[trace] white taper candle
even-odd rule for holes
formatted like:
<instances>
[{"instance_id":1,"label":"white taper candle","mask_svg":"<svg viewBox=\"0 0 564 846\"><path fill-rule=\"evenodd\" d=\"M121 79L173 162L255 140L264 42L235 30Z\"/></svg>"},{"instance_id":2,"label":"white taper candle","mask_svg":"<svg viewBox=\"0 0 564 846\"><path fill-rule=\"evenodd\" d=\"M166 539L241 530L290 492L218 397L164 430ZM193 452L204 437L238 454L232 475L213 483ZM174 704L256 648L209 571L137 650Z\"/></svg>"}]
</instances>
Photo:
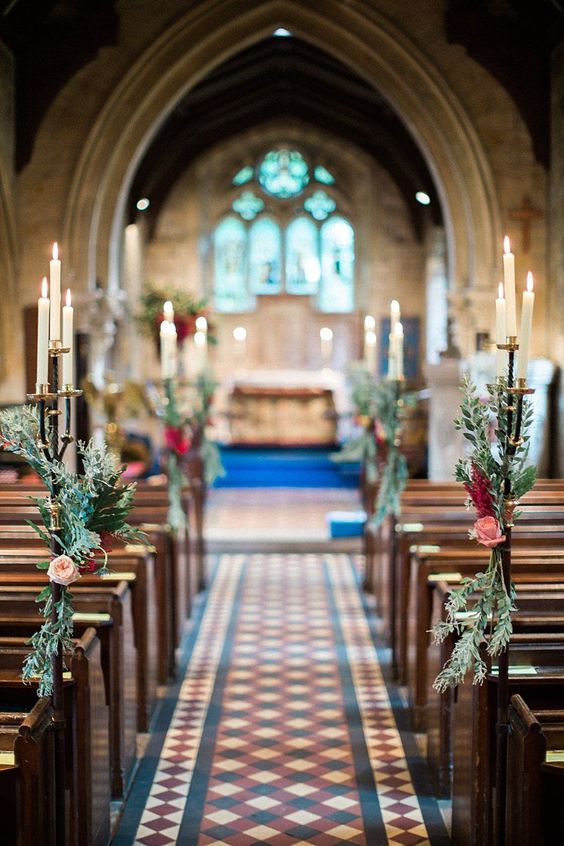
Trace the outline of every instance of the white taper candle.
<instances>
[{"instance_id":1,"label":"white taper candle","mask_svg":"<svg viewBox=\"0 0 564 846\"><path fill-rule=\"evenodd\" d=\"M526 379L527 375L532 327L532 323L535 293L533 289L534 285L533 275L530 271L527 275L527 287L523 294L518 358L516 375L517 379Z\"/></svg>"},{"instance_id":2,"label":"white taper candle","mask_svg":"<svg viewBox=\"0 0 564 846\"><path fill-rule=\"evenodd\" d=\"M37 342L37 357L36 380L37 385L46 385L48 381L48 358L49 328L50 301L48 297L48 285L47 278L43 277L41 295L38 301L38 319Z\"/></svg>"},{"instance_id":3,"label":"white taper candle","mask_svg":"<svg viewBox=\"0 0 564 846\"><path fill-rule=\"evenodd\" d=\"M71 304L71 294L70 289L67 289L66 299L66 303L62 310L62 339L63 347L69 348L70 352L62 354L62 381L63 387L73 386L74 382L73 371L73 358L74 354L73 347L73 308Z\"/></svg>"},{"instance_id":4,"label":"white taper candle","mask_svg":"<svg viewBox=\"0 0 564 846\"><path fill-rule=\"evenodd\" d=\"M510 242L508 236L505 236L504 241L503 269L504 275L504 288L506 303L506 326L507 336L517 336L516 310L515 283L515 258L510 248Z\"/></svg>"},{"instance_id":5,"label":"white taper candle","mask_svg":"<svg viewBox=\"0 0 564 846\"><path fill-rule=\"evenodd\" d=\"M51 302L50 315L50 340L61 340L61 327L60 323L61 317L61 263L58 257L58 245L56 241L53 245L52 258L50 261L50 298Z\"/></svg>"}]
</instances>

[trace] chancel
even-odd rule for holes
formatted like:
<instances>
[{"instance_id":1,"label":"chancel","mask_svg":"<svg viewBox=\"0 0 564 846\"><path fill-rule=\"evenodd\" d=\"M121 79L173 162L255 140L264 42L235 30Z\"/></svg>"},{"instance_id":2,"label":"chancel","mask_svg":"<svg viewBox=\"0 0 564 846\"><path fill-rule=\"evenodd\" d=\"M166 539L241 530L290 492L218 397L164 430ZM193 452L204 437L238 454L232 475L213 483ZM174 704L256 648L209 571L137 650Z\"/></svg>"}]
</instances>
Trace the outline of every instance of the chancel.
<instances>
[{"instance_id":1,"label":"chancel","mask_svg":"<svg viewBox=\"0 0 564 846\"><path fill-rule=\"evenodd\" d=\"M560 368L564 355L564 0L324 0L167 0L102 0L0 1L0 270L4 294L0 308L0 806L5 846L339 846L553 846L564 842L564 399Z\"/></svg>"}]
</instances>

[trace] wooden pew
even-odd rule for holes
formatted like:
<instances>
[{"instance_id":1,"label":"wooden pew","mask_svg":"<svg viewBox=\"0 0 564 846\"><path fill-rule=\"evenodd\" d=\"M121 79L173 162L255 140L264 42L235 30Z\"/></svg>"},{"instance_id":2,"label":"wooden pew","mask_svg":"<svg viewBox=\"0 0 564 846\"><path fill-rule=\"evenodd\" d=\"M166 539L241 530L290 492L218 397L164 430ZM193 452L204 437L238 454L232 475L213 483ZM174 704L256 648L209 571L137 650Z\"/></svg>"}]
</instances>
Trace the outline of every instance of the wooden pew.
<instances>
[{"instance_id":1,"label":"wooden pew","mask_svg":"<svg viewBox=\"0 0 564 846\"><path fill-rule=\"evenodd\" d=\"M69 794L69 843L73 846L106 846L110 837L110 775L108 713L101 662L101 645L94 628L89 627L75 644L75 652L68 660L70 670L65 681L65 735L67 766L66 781ZM21 679L21 666L29 648L26 643L27 638L0 637L0 713L26 711L32 713L38 701L36 685L23 683ZM31 839L29 844L42 843L36 829L36 817L33 810L40 794L33 795L31 806L26 798L23 808ZM47 762L49 783L53 783L52 762ZM37 771L36 777L39 790L43 776ZM50 839L44 843L51 845L54 840Z\"/></svg>"},{"instance_id":2,"label":"wooden pew","mask_svg":"<svg viewBox=\"0 0 564 846\"><path fill-rule=\"evenodd\" d=\"M413 724L416 731L423 731L426 726L427 684L427 658L433 620L431 613L433 587L436 582L448 582L456 587L464 577L470 577L484 568L489 558L489 550L479 547L473 542L467 547L412 547L412 581L403 618L400 645L404 650L400 651L399 672L401 681L407 688L408 703L412 711ZM549 581L564 583L564 539L552 540L532 532L525 545L515 544L512 568L514 579L519 586L531 585L540 580L544 583Z\"/></svg>"},{"instance_id":3,"label":"wooden pew","mask_svg":"<svg viewBox=\"0 0 564 846\"><path fill-rule=\"evenodd\" d=\"M109 728L112 795L116 799L124 795L136 761L137 720L136 687L136 654L134 644L131 608L131 593L127 583L123 581L116 586L84 588L73 585L73 593L76 612L74 620L75 631L78 635L90 626L94 626L102 646L101 653L107 703L109 707ZM30 636L38 629L42 622L35 603L36 587L19 587L3 586L0 595L0 637L14 634Z\"/></svg>"},{"instance_id":4,"label":"wooden pew","mask_svg":"<svg viewBox=\"0 0 564 846\"><path fill-rule=\"evenodd\" d=\"M112 572L106 576L83 575L76 585L95 589L102 584L116 586L122 581L126 581L130 588L134 639L137 655L137 679L138 731L147 732L157 703L158 661L157 615L158 611L154 586L154 555L144 547L130 549L118 550L110 554L108 562ZM46 573L36 570L36 564L46 558L40 540L37 549L23 547L10 550L3 549L4 545L11 543L0 536L0 585L38 585L38 590L45 585Z\"/></svg>"},{"instance_id":5,"label":"wooden pew","mask_svg":"<svg viewBox=\"0 0 564 846\"><path fill-rule=\"evenodd\" d=\"M464 684L458 688L453 717L453 795L452 840L459 846L486 846L492 842L493 828L492 801L495 784L495 734L497 674L490 671L483 685ZM564 634L544 634L514 634L510 647L510 665L526 667L509 674L509 695L520 694L536 709L558 709L564 700Z\"/></svg>"},{"instance_id":6,"label":"wooden pew","mask_svg":"<svg viewBox=\"0 0 564 846\"><path fill-rule=\"evenodd\" d=\"M6 846L50 846L55 842L54 759L54 745L52 727L52 710L50 698L37 699L29 711L0 711L0 813L2 817L2 843Z\"/></svg>"},{"instance_id":7,"label":"wooden pew","mask_svg":"<svg viewBox=\"0 0 564 846\"><path fill-rule=\"evenodd\" d=\"M564 842L564 818L562 814L562 799L564 792L564 710L531 710L521 696L517 694L512 697L509 710L510 724L508 747L507 839L507 846L547 846Z\"/></svg>"}]
</instances>

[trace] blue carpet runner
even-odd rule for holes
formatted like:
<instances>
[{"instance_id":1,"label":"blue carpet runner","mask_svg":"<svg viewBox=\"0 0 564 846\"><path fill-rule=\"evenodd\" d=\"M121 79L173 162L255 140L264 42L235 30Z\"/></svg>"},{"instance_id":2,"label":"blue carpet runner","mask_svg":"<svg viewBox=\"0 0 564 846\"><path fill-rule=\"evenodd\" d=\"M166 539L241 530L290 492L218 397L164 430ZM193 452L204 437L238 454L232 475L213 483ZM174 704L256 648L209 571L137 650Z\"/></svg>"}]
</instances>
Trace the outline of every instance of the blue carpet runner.
<instances>
[{"instance_id":1,"label":"blue carpet runner","mask_svg":"<svg viewBox=\"0 0 564 846\"><path fill-rule=\"evenodd\" d=\"M269 448L221 447L220 451L225 470L226 476L216 481L215 487L291 487L322 488L358 488L360 467L357 463L347 464L332 462L329 456L335 449L313 448Z\"/></svg>"},{"instance_id":2,"label":"blue carpet runner","mask_svg":"<svg viewBox=\"0 0 564 846\"><path fill-rule=\"evenodd\" d=\"M351 556L332 554L221 555L201 618L191 637L183 677L162 708L157 728L139 771L114 846L151 846L228 844L232 846L310 844L314 846L424 846L445 846L449 843L436 802L432 798L412 737L398 728L398 701L384 680L376 646L358 584L357 568Z\"/></svg>"}]
</instances>

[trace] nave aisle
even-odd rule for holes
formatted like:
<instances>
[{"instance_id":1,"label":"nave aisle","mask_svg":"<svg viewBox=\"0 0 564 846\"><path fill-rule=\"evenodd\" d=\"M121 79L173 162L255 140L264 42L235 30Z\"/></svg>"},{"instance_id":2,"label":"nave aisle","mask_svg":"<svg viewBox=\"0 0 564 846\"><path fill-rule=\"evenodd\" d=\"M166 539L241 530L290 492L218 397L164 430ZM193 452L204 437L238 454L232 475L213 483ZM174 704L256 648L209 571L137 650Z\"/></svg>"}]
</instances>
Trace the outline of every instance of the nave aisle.
<instances>
[{"instance_id":1,"label":"nave aisle","mask_svg":"<svg viewBox=\"0 0 564 846\"><path fill-rule=\"evenodd\" d=\"M385 684L369 620L371 616L358 589L359 563L355 555L303 551L267 554L258 552L211 555L212 584L188 643L177 686L164 702L130 796L114 846L148 846L269 843L278 846L302 843L330 846L343 843L379 846L445 846L449 842L438 806L432 797L412 734L397 729L405 720L395 689Z\"/></svg>"}]
</instances>

